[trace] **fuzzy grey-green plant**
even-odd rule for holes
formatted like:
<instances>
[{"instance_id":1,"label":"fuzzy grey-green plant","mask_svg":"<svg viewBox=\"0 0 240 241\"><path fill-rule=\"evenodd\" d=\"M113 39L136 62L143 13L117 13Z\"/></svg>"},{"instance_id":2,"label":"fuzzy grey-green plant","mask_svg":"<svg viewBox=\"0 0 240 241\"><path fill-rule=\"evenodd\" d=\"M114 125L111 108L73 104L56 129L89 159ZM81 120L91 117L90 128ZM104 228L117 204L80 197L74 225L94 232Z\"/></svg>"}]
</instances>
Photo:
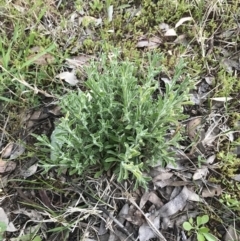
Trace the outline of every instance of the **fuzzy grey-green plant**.
<instances>
[{"instance_id":1,"label":"fuzzy grey-green plant","mask_svg":"<svg viewBox=\"0 0 240 241\"><path fill-rule=\"evenodd\" d=\"M146 187L149 178L142 174L157 162L163 165L170 162L174 162L173 154L170 150L172 146L177 146L181 136L180 132L170 132L177 129L180 121L187 117L183 114L183 106L190 103L188 94L192 82L187 78L182 78L183 63L181 63L176 67L175 74L171 81L165 83L165 88L160 95L156 93L160 87L158 82L154 77L162 71L161 62L162 56L158 54L149 54L143 62L148 67L138 66L129 60L121 61L116 53L110 58L104 53L98 62L92 62L86 70L88 78L85 83L86 91L72 91L61 98L60 103L64 116L57 125L51 137L51 141L45 136L38 137L38 145L47 147L52 156L48 159L44 158L41 162L46 171L55 166L59 173L68 168L70 174L84 175L93 173L99 175L106 171L111 170L116 173L119 182L132 177L135 182L135 188L139 185Z\"/></svg>"}]
</instances>

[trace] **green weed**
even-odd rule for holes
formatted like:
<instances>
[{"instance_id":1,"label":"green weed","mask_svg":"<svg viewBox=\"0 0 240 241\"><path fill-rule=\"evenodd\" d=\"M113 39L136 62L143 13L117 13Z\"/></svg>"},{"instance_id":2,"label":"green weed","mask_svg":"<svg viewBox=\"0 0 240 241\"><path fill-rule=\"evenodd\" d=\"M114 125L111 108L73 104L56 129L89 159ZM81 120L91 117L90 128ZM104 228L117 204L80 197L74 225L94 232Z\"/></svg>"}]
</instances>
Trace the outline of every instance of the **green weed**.
<instances>
[{"instance_id":1,"label":"green weed","mask_svg":"<svg viewBox=\"0 0 240 241\"><path fill-rule=\"evenodd\" d=\"M217 239L216 237L209 232L210 231L209 228L205 227L204 224L207 224L209 221L209 217L208 215L204 215L202 216L198 216L195 224L192 218L189 219L189 221L183 223L183 229L191 233L192 232L196 234L197 236L197 240L200 241L206 241L204 240L211 241L216 241Z\"/></svg>"},{"instance_id":2,"label":"green weed","mask_svg":"<svg viewBox=\"0 0 240 241\"><path fill-rule=\"evenodd\" d=\"M166 94L153 97L158 89L158 83L154 78L161 70L160 62L162 57L157 54L148 54L148 68L139 70L132 62L119 60L116 51L110 62L106 55L102 55L100 64L93 62L87 70L88 79L85 84L87 92L72 92L61 98L60 105L65 116L56 127L51 137L51 143L46 136L36 138L41 142L37 144L46 147L51 151L51 158L42 160L42 166L46 171L56 166L59 174L68 167L70 174L84 175L94 171L99 175L104 171L111 169L117 174L119 182L128 179L130 173L134 178L136 187L140 185L146 187L148 178L143 175L143 171L147 171L149 167L157 163L164 165L170 162L175 162L169 147L176 146L181 137L179 132L171 136L169 131L177 128L179 120L186 118L183 112L183 106L188 103L188 93L191 83L187 78L179 84L178 79L182 73L183 64L178 65L172 81L166 84ZM140 71L142 76L138 77Z\"/></svg>"}]
</instances>

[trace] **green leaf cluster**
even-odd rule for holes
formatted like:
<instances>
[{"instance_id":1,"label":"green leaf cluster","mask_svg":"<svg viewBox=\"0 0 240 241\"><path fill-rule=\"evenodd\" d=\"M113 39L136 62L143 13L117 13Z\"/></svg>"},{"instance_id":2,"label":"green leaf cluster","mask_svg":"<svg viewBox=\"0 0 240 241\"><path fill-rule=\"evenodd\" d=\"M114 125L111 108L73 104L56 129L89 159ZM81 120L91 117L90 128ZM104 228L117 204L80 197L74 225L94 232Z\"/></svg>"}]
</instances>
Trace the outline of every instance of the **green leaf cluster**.
<instances>
[{"instance_id":1,"label":"green leaf cluster","mask_svg":"<svg viewBox=\"0 0 240 241\"><path fill-rule=\"evenodd\" d=\"M122 61L116 51L110 57L103 53L98 62L94 61L87 67L86 71L88 78L85 83L86 91L71 91L60 99L60 103L64 116L57 125L51 137L51 141L45 136L38 136L39 144L51 151L51 158L42 160L42 164L46 171L55 166L60 173L67 168L71 174L85 175L94 173L97 177L105 171L111 170L115 172L120 182L131 177L135 180L135 187L140 185L145 187L149 179L142 174L156 163L163 165L170 162L174 162L173 153L170 147L176 147L182 138L179 131L174 132L179 126L179 121L187 118L183 111L183 105L190 103L188 94L192 84L188 78L182 78L184 64L180 62L171 81L165 83L165 88L161 94L156 94L159 89L159 83L155 78L162 70L161 64L162 56L156 53L149 54L142 59L138 65L128 60Z\"/></svg>"},{"instance_id":2,"label":"green leaf cluster","mask_svg":"<svg viewBox=\"0 0 240 241\"><path fill-rule=\"evenodd\" d=\"M211 241L215 241L217 240L215 236L210 233L209 232L209 228L208 228L204 226L203 225L209 222L209 216L207 215L202 215L204 216L199 216L197 217L197 221L195 225L192 218L190 218L188 222L184 222L183 224L183 228L187 231L193 231L195 232L197 236L197 240L200 241L206 241L204 240Z\"/></svg>"}]
</instances>

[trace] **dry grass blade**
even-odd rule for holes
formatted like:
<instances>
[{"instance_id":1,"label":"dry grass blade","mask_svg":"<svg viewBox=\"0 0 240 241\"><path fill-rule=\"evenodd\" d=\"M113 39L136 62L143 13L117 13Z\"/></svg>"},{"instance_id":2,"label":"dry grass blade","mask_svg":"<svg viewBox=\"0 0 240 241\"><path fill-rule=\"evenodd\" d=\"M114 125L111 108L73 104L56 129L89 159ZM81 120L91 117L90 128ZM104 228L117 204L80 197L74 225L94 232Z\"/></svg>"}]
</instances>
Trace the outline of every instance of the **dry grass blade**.
<instances>
[{"instance_id":1,"label":"dry grass blade","mask_svg":"<svg viewBox=\"0 0 240 241\"><path fill-rule=\"evenodd\" d=\"M0 64L0 68L2 68L2 70L10 75L15 80L22 84L33 91L34 91L35 94L40 93L47 97L51 97L55 98L56 97L50 94L45 91L38 89L35 85L34 87L32 86L24 80L23 79L15 78L17 77L12 74L1 65Z\"/></svg>"}]
</instances>

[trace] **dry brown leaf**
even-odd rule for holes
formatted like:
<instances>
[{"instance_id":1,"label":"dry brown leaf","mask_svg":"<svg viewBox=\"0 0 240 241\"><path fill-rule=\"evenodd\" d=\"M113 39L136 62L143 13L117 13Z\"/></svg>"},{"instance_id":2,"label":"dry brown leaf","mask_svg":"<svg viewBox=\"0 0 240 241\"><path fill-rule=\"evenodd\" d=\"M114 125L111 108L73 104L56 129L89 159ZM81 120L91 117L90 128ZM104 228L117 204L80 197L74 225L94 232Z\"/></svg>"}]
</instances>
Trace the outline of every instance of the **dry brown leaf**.
<instances>
[{"instance_id":1,"label":"dry brown leaf","mask_svg":"<svg viewBox=\"0 0 240 241\"><path fill-rule=\"evenodd\" d=\"M188 200L190 201L199 202L203 202L203 199L197 194L193 191L189 189L188 190Z\"/></svg>"},{"instance_id":2,"label":"dry brown leaf","mask_svg":"<svg viewBox=\"0 0 240 241\"><path fill-rule=\"evenodd\" d=\"M71 85L72 86L78 85L76 84L80 81L76 78L76 76L74 72L63 72L59 74L55 77L61 79L65 81Z\"/></svg>"},{"instance_id":3,"label":"dry brown leaf","mask_svg":"<svg viewBox=\"0 0 240 241\"><path fill-rule=\"evenodd\" d=\"M207 84L211 86L215 84L215 77L210 76L212 77L207 77L206 75L205 80L207 83Z\"/></svg>"},{"instance_id":4,"label":"dry brown leaf","mask_svg":"<svg viewBox=\"0 0 240 241\"><path fill-rule=\"evenodd\" d=\"M188 45L188 41L185 34L181 34L183 35L179 35L174 41L174 43L181 44L184 46L187 46Z\"/></svg>"},{"instance_id":5,"label":"dry brown leaf","mask_svg":"<svg viewBox=\"0 0 240 241\"><path fill-rule=\"evenodd\" d=\"M21 123L22 125L26 125L27 129L30 130L36 123L36 121L40 120L38 119L43 119L48 117L48 113L45 113L42 109L34 111L33 112L23 113L23 115L21 117Z\"/></svg>"},{"instance_id":6,"label":"dry brown leaf","mask_svg":"<svg viewBox=\"0 0 240 241\"><path fill-rule=\"evenodd\" d=\"M163 180L167 180L171 178L173 175L173 173L168 172L164 172L158 175L153 178L153 183L159 181Z\"/></svg>"},{"instance_id":7,"label":"dry brown leaf","mask_svg":"<svg viewBox=\"0 0 240 241\"><path fill-rule=\"evenodd\" d=\"M0 160L0 172L1 174L4 173L13 171L16 167L16 162L12 161L3 161L1 158Z\"/></svg>"},{"instance_id":8,"label":"dry brown leaf","mask_svg":"<svg viewBox=\"0 0 240 241\"><path fill-rule=\"evenodd\" d=\"M1 157L4 159L9 158L11 154L14 147L14 143L13 142L9 142L11 143L8 143L0 153L1 153Z\"/></svg>"},{"instance_id":9,"label":"dry brown leaf","mask_svg":"<svg viewBox=\"0 0 240 241\"><path fill-rule=\"evenodd\" d=\"M15 144L14 143L14 147L12 151L10 156L10 160L18 158L19 156L23 154L25 150L25 146L23 144L19 143Z\"/></svg>"},{"instance_id":10,"label":"dry brown leaf","mask_svg":"<svg viewBox=\"0 0 240 241\"><path fill-rule=\"evenodd\" d=\"M230 225L227 230L225 235L223 241L240 241L240 236L238 232L235 227L235 224L231 225Z\"/></svg>"},{"instance_id":11,"label":"dry brown leaf","mask_svg":"<svg viewBox=\"0 0 240 241\"><path fill-rule=\"evenodd\" d=\"M118 221L123 224L125 220L124 216L126 216L129 212L129 204L126 203L122 208L118 214Z\"/></svg>"},{"instance_id":12,"label":"dry brown leaf","mask_svg":"<svg viewBox=\"0 0 240 241\"><path fill-rule=\"evenodd\" d=\"M190 185L191 183L187 181L174 181L170 183L169 186L179 187L187 185Z\"/></svg>"},{"instance_id":13,"label":"dry brown leaf","mask_svg":"<svg viewBox=\"0 0 240 241\"><path fill-rule=\"evenodd\" d=\"M196 139L197 129L200 126L202 119L201 117L196 117L198 118L195 118L191 120L187 123L187 129L188 135L189 137L192 141Z\"/></svg>"},{"instance_id":14,"label":"dry brown leaf","mask_svg":"<svg viewBox=\"0 0 240 241\"><path fill-rule=\"evenodd\" d=\"M240 70L240 65L237 61L225 58L221 61L221 64L225 70L229 73L232 73L233 71L233 69Z\"/></svg>"},{"instance_id":15,"label":"dry brown leaf","mask_svg":"<svg viewBox=\"0 0 240 241\"><path fill-rule=\"evenodd\" d=\"M159 26L160 30L165 31L166 31L170 28L168 24L164 23L163 23L159 24Z\"/></svg>"},{"instance_id":16,"label":"dry brown leaf","mask_svg":"<svg viewBox=\"0 0 240 241\"><path fill-rule=\"evenodd\" d=\"M17 209L11 212L14 214L23 214L30 218L32 220L43 220L43 216L39 213L42 213L38 211L33 209L29 210L28 210L24 208L19 208L21 209Z\"/></svg>"},{"instance_id":17,"label":"dry brown leaf","mask_svg":"<svg viewBox=\"0 0 240 241\"><path fill-rule=\"evenodd\" d=\"M148 192L146 191L142 196L140 202L139 207L142 209L148 200L149 200L150 192Z\"/></svg>"},{"instance_id":18,"label":"dry brown leaf","mask_svg":"<svg viewBox=\"0 0 240 241\"><path fill-rule=\"evenodd\" d=\"M175 28L176 28L182 25L184 22L193 20L193 18L191 17L184 17L182 18L176 23Z\"/></svg>"},{"instance_id":19,"label":"dry brown leaf","mask_svg":"<svg viewBox=\"0 0 240 241\"><path fill-rule=\"evenodd\" d=\"M5 223L7 228L6 227L6 231L10 232L14 232L17 231L17 230L12 222L9 222L9 221L8 217L3 208L0 208L0 222L1 222Z\"/></svg>"},{"instance_id":20,"label":"dry brown leaf","mask_svg":"<svg viewBox=\"0 0 240 241\"><path fill-rule=\"evenodd\" d=\"M162 217L168 217L176 213L180 210L182 210L185 206L188 199L189 193L189 192L186 186L185 185L182 190L178 195L163 206L158 210L159 215Z\"/></svg>"},{"instance_id":21,"label":"dry brown leaf","mask_svg":"<svg viewBox=\"0 0 240 241\"><path fill-rule=\"evenodd\" d=\"M4 176L0 178L0 189L2 189L6 187L8 183L8 175L4 175Z\"/></svg>"},{"instance_id":22,"label":"dry brown leaf","mask_svg":"<svg viewBox=\"0 0 240 241\"><path fill-rule=\"evenodd\" d=\"M105 214L103 214L103 219L101 221L100 226L98 231L98 235L101 236L107 233L108 230L106 226L106 221L107 215Z\"/></svg>"},{"instance_id":23,"label":"dry brown leaf","mask_svg":"<svg viewBox=\"0 0 240 241\"><path fill-rule=\"evenodd\" d=\"M208 168L206 166L202 166L204 167L197 169L193 175L193 180L198 180L203 178L205 179L208 172Z\"/></svg>"},{"instance_id":24,"label":"dry brown leaf","mask_svg":"<svg viewBox=\"0 0 240 241\"><path fill-rule=\"evenodd\" d=\"M214 155L208 157L206 161L207 164L212 164L214 161L216 157L215 153Z\"/></svg>"},{"instance_id":25,"label":"dry brown leaf","mask_svg":"<svg viewBox=\"0 0 240 241\"><path fill-rule=\"evenodd\" d=\"M168 186L174 181L169 179L168 180L156 181L154 184L155 187L159 187L162 188L166 186Z\"/></svg>"},{"instance_id":26,"label":"dry brown leaf","mask_svg":"<svg viewBox=\"0 0 240 241\"><path fill-rule=\"evenodd\" d=\"M168 37L173 36L177 36L177 34L175 30L173 29L168 29L164 34L164 36Z\"/></svg>"},{"instance_id":27,"label":"dry brown leaf","mask_svg":"<svg viewBox=\"0 0 240 241\"><path fill-rule=\"evenodd\" d=\"M179 159L174 162L176 163L168 163L166 167L167 168L174 170L184 170L186 168L184 164L185 164L183 160L181 159Z\"/></svg>"},{"instance_id":28,"label":"dry brown leaf","mask_svg":"<svg viewBox=\"0 0 240 241\"><path fill-rule=\"evenodd\" d=\"M94 58L94 57L89 55L81 54L81 55L74 57L70 59L71 58L67 58L66 61L68 63L69 67L74 69L77 68L81 68L86 65L87 65L90 60Z\"/></svg>"},{"instance_id":29,"label":"dry brown leaf","mask_svg":"<svg viewBox=\"0 0 240 241\"><path fill-rule=\"evenodd\" d=\"M240 182L240 174L236 174L238 175L235 175L232 177L231 178L236 181Z\"/></svg>"},{"instance_id":30,"label":"dry brown leaf","mask_svg":"<svg viewBox=\"0 0 240 241\"><path fill-rule=\"evenodd\" d=\"M26 170L22 170L21 173L21 175L25 178L29 177L36 173L38 166L37 162L36 164L35 164L31 166Z\"/></svg>"},{"instance_id":31,"label":"dry brown leaf","mask_svg":"<svg viewBox=\"0 0 240 241\"><path fill-rule=\"evenodd\" d=\"M222 190L221 186L218 186L214 187L208 187L203 189L201 195L201 196L205 198L208 197L212 197L221 195L222 191Z\"/></svg>"},{"instance_id":32,"label":"dry brown leaf","mask_svg":"<svg viewBox=\"0 0 240 241\"><path fill-rule=\"evenodd\" d=\"M142 196L142 197L140 201L139 207L142 209L146 203L148 201L149 201L157 207L158 210L163 204L161 200L155 193L156 192L151 191L153 192L145 192Z\"/></svg>"},{"instance_id":33,"label":"dry brown leaf","mask_svg":"<svg viewBox=\"0 0 240 241\"><path fill-rule=\"evenodd\" d=\"M55 57L52 55L48 53L47 53L45 54L44 54L36 59L35 60L33 60L36 57L36 54L33 54L27 57L29 58L26 59L30 60L32 60L34 61L31 61L35 64L40 65L46 65L51 64L55 62Z\"/></svg>"},{"instance_id":34,"label":"dry brown leaf","mask_svg":"<svg viewBox=\"0 0 240 241\"><path fill-rule=\"evenodd\" d=\"M157 235L149 225L146 221L145 223L140 226L139 231L139 240L142 241L147 241L152 238L157 237ZM155 214L150 214L152 215L148 216L149 219L155 227L157 229L161 228L160 227L160 218L157 216L156 218Z\"/></svg>"},{"instance_id":35,"label":"dry brown leaf","mask_svg":"<svg viewBox=\"0 0 240 241\"><path fill-rule=\"evenodd\" d=\"M162 42L161 39L155 36L156 37L153 37L149 39L143 39L139 40L139 41L136 46L136 47L140 48L147 47L149 49L157 48Z\"/></svg>"},{"instance_id":36,"label":"dry brown leaf","mask_svg":"<svg viewBox=\"0 0 240 241\"><path fill-rule=\"evenodd\" d=\"M205 145L210 146L211 146L216 138L217 138L219 122L221 121L221 118L218 119L213 122L215 123L212 123L208 128L207 133L206 131L204 138L202 139L202 143L205 147Z\"/></svg>"},{"instance_id":37,"label":"dry brown leaf","mask_svg":"<svg viewBox=\"0 0 240 241\"><path fill-rule=\"evenodd\" d=\"M157 210L158 209L163 206L163 204L161 200L156 194L157 193L151 192L149 196L149 201L156 206Z\"/></svg>"},{"instance_id":38,"label":"dry brown leaf","mask_svg":"<svg viewBox=\"0 0 240 241\"><path fill-rule=\"evenodd\" d=\"M124 218L131 223L137 226L141 226L144 222L143 216L141 212L138 210L134 210L136 211L132 214L130 213L126 215L124 215Z\"/></svg>"}]
</instances>

